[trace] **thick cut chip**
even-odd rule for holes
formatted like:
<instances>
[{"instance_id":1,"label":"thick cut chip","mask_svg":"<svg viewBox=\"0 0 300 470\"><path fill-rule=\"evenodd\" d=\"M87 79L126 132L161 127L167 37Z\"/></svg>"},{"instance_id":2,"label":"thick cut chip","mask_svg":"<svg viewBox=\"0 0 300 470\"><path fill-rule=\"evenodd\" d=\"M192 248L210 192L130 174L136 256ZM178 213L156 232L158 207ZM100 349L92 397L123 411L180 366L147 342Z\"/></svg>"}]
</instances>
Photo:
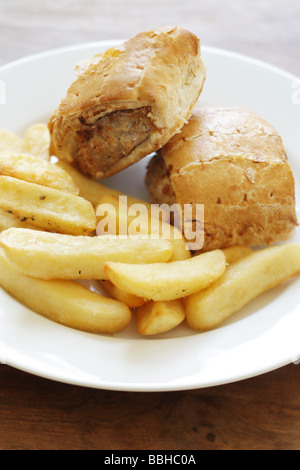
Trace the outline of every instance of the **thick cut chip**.
<instances>
[{"instance_id":1,"label":"thick cut chip","mask_svg":"<svg viewBox=\"0 0 300 470\"><path fill-rule=\"evenodd\" d=\"M184 304L182 298L167 302L148 302L136 309L136 319L138 331L141 335L158 335L170 331L182 323L185 318Z\"/></svg>"},{"instance_id":2,"label":"thick cut chip","mask_svg":"<svg viewBox=\"0 0 300 470\"><path fill-rule=\"evenodd\" d=\"M103 197L107 195L114 195L118 196L123 194L116 190L107 187L91 179L80 172L73 166L65 161L60 160L55 163L55 165L67 172L72 178L75 183L79 189L79 195L84 198L91 202L95 207Z\"/></svg>"},{"instance_id":3,"label":"thick cut chip","mask_svg":"<svg viewBox=\"0 0 300 470\"><path fill-rule=\"evenodd\" d=\"M23 228L36 229L36 228L25 222L21 222L16 216L0 208L0 232L1 232L10 228Z\"/></svg>"},{"instance_id":4,"label":"thick cut chip","mask_svg":"<svg viewBox=\"0 0 300 470\"><path fill-rule=\"evenodd\" d=\"M104 270L104 266L107 261L112 261L136 263L146 263L167 262L172 254L172 246L167 240L147 240L141 239L75 236L19 229L10 229L0 234L0 243L10 261L24 274L43 279L69 279L98 280L107 279Z\"/></svg>"},{"instance_id":5,"label":"thick cut chip","mask_svg":"<svg viewBox=\"0 0 300 470\"><path fill-rule=\"evenodd\" d=\"M141 306L145 304L146 300L132 294L129 294L119 289L110 282L111 281L104 280L101 284L102 287L104 287L105 291L113 298L122 302L130 308L136 308Z\"/></svg>"},{"instance_id":6,"label":"thick cut chip","mask_svg":"<svg viewBox=\"0 0 300 470\"><path fill-rule=\"evenodd\" d=\"M4 153L0 153L0 175L9 176L29 182L72 193L78 195L79 193L79 189L74 182L70 175L62 169L53 164L30 155L8 152Z\"/></svg>"},{"instance_id":7,"label":"thick cut chip","mask_svg":"<svg viewBox=\"0 0 300 470\"><path fill-rule=\"evenodd\" d=\"M1 131L0 129L0 152L22 152L24 140L16 134L6 129L2 129Z\"/></svg>"},{"instance_id":8,"label":"thick cut chip","mask_svg":"<svg viewBox=\"0 0 300 470\"><path fill-rule=\"evenodd\" d=\"M25 134L25 138L22 150L30 155L35 156L45 161L49 161L50 157L50 134L47 125L43 123L36 123L28 128Z\"/></svg>"},{"instance_id":9,"label":"thick cut chip","mask_svg":"<svg viewBox=\"0 0 300 470\"><path fill-rule=\"evenodd\" d=\"M98 221L97 228L97 233L100 235L107 233L125 235L135 235L136 233L154 238L164 238L170 241L173 246L173 255L170 261L174 261L185 260L191 258L191 253L181 231L177 228L166 222L166 211L159 211L157 207L152 206L148 203L130 198L126 198L126 204L122 197L108 195L101 200L96 209L96 213Z\"/></svg>"},{"instance_id":10,"label":"thick cut chip","mask_svg":"<svg viewBox=\"0 0 300 470\"><path fill-rule=\"evenodd\" d=\"M165 263L150 264L148 265L143 264L137 265L112 262L107 262L104 267L104 272L109 280L117 287L127 292L149 300L158 301L167 301L185 297L194 293L198 292L214 283L217 279L223 275L226 269L226 260L225 256L221 250L216 250L211 252L202 254L188 260Z\"/></svg>"},{"instance_id":11,"label":"thick cut chip","mask_svg":"<svg viewBox=\"0 0 300 470\"><path fill-rule=\"evenodd\" d=\"M96 221L95 210L90 202L76 195L55 189L42 186L7 176L0 176L0 208L13 214L22 221L46 230L75 235L87 235L96 230Z\"/></svg>"},{"instance_id":12,"label":"thick cut chip","mask_svg":"<svg viewBox=\"0 0 300 470\"><path fill-rule=\"evenodd\" d=\"M79 284L73 281L46 281L32 278L21 273L7 260L2 250L0 250L0 286L17 300L30 309L48 318L53 321L75 329L97 334L111 334L123 330L130 322L132 317L130 309L120 302L113 299L109 299L93 292Z\"/></svg>"},{"instance_id":13,"label":"thick cut chip","mask_svg":"<svg viewBox=\"0 0 300 470\"><path fill-rule=\"evenodd\" d=\"M251 247L243 246L231 246L233 247L229 247L222 250L226 258L227 264L231 264L247 256L252 253L253 253L253 249Z\"/></svg>"},{"instance_id":14,"label":"thick cut chip","mask_svg":"<svg viewBox=\"0 0 300 470\"><path fill-rule=\"evenodd\" d=\"M253 253L230 265L223 276L210 287L186 299L186 308L187 322L191 328L204 331L215 328L251 301L266 291L286 281L300 273L300 244L288 244L267 248Z\"/></svg>"}]
</instances>

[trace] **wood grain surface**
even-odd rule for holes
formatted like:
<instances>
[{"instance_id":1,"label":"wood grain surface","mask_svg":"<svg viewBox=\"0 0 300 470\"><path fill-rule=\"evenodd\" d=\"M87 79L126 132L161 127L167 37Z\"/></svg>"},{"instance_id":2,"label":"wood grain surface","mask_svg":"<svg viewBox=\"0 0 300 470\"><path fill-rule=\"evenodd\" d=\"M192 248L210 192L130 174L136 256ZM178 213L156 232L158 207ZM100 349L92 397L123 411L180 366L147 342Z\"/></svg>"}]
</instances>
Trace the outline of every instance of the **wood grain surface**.
<instances>
[{"instance_id":1,"label":"wood grain surface","mask_svg":"<svg viewBox=\"0 0 300 470\"><path fill-rule=\"evenodd\" d=\"M300 366L292 364L273 372L240 382L206 389L177 392L147 393L117 392L89 389L55 382L30 375L4 365L0 365L0 450L224 450L300 450ZM128 38L141 31L161 26L178 24L191 30L199 36L203 44L234 50L269 62L300 76L300 5L299 0L251 0L204 1L194 0L63 0L0 0L0 65L27 55L63 46L98 40Z\"/></svg>"},{"instance_id":2,"label":"wood grain surface","mask_svg":"<svg viewBox=\"0 0 300 470\"><path fill-rule=\"evenodd\" d=\"M141 31L167 25L180 25L189 29L199 36L203 44L225 48L244 53L269 62L300 75L299 53L300 49L300 5L298 0L251 0L228 0L224 2L220 0L121 0L55 0L0 0L0 35L1 51L0 64L30 54L53 48L85 42L109 39L119 39L128 38Z\"/></svg>"},{"instance_id":3,"label":"wood grain surface","mask_svg":"<svg viewBox=\"0 0 300 470\"><path fill-rule=\"evenodd\" d=\"M179 392L138 393L95 390L57 383L29 375L4 366L0 367L0 448L18 450L192 450L299 450L300 428L300 366L291 365L265 375L233 384L205 389Z\"/></svg>"}]
</instances>

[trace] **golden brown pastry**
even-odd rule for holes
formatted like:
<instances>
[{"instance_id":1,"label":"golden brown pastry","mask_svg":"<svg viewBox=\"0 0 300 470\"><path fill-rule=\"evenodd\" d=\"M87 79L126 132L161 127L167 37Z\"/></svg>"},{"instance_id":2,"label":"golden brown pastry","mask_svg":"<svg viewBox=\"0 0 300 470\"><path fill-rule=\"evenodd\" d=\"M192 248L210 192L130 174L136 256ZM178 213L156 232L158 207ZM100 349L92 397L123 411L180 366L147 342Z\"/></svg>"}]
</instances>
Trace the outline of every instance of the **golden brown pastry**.
<instances>
[{"instance_id":1,"label":"golden brown pastry","mask_svg":"<svg viewBox=\"0 0 300 470\"><path fill-rule=\"evenodd\" d=\"M59 107L50 120L49 127L51 135L51 154L76 165L84 173L95 179L99 179L113 175L163 146L188 120L202 90L206 74L206 69L201 56L199 39L193 33L178 27L174 27L141 33L118 47L110 49L103 54L94 57L87 65L83 65L78 78L71 86Z\"/></svg>"},{"instance_id":2,"label":"golden brown pastry","mask_svg":"<svg viewBox=\"0 0 300 470\"><path fill-rule=\"evenodd\" d=\"M297 224L295 209L295 185L292 170L287 158L281 137L269 123L249 111L239 108L213 107L196 108L187 125L183 127L182 131L171 139L150 162L146 179L151 201L155 203L164 202L169 198L171 205L175 201L182 206L186 204L192 204L194 210L197 204L204 204L204 251L238 245L264 245L288 239Z\"/></svg>"}]
</instances>

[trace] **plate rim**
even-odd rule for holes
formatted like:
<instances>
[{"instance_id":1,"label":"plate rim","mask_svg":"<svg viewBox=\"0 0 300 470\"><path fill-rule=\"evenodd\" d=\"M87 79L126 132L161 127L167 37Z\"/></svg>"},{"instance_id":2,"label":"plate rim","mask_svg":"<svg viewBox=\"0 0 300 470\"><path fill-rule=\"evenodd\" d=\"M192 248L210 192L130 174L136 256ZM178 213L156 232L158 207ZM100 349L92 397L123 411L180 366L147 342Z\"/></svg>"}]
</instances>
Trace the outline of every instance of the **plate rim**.
<instances>
[{"instance_id":1,"label":"plate rim","mask_svg":"<svg viewBox=\"0 0 300 470\"><path fill-rule=\"evenodd\" d=\"M40 59L45 57L62 53L65 53L77 50L82 50L100 46L114 47L123 43L126 39L113 39L109 40L103 40L86 42L70 45L48 49L47 50L27 55L8 62L4 64L0 65L0 72L14 66L17 66L27 62ZM253 64L273 71L293 80L300 80L300 76L281 67L250 55L225 48L207 45L201 45L201 51L223 55L252 63Z\"/></svg>"}]
</instances>

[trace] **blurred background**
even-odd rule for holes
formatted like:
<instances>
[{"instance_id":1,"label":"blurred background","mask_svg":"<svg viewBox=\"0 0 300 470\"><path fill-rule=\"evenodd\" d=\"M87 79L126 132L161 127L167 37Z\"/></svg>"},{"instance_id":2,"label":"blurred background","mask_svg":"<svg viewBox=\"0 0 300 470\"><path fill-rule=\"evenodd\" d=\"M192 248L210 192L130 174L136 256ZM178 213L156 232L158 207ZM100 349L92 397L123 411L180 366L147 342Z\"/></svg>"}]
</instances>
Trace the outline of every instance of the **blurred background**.
<instances>
[{"instance_id":1,"label":"blurred background","mask_svg":"<svg viewBox=\"0 0 300 470\"><path fill-rule=\"evenodd\" d=\"M0 65L28 54L42 52L49 49L86 42L110 39L126 39L141 31L167 25L179 25L189 29L200 37L202 44L224 48L250 55L286 69L300 76L300 0L228 0L151 0L58 0L0 0L0 42L1 46Z\"/></svg>"}]
</instances>

